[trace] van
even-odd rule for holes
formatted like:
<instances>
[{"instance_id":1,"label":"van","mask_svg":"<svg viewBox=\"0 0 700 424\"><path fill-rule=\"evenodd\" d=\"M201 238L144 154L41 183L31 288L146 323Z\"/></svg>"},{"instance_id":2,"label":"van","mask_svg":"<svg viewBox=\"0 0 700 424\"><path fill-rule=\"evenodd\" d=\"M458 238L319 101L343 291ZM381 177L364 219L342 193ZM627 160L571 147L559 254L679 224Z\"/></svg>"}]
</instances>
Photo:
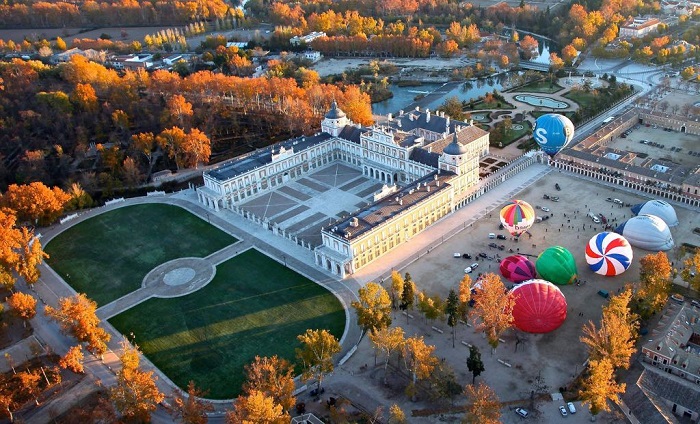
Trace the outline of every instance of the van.
<instances>
[{"instance_id":1,"label":"van","mask_svg":"<svg viewBox=\"0 0 700 424\"><path fill-rule=\"evenodd\" d=\"M624 203L619 199L615 199L617 198L613 199L613 203L621 205Z\"/></svg>"},{"instance_id":2,"label":"van","mask_svg":"<svg viewBox=\"0 0 700 424\"><path fill-rule=\"evenodd\" d=\"M494 239L496 238L496 234L494 233L489 233L488 238L490 239Z\"/></svg>"}]
</instances>

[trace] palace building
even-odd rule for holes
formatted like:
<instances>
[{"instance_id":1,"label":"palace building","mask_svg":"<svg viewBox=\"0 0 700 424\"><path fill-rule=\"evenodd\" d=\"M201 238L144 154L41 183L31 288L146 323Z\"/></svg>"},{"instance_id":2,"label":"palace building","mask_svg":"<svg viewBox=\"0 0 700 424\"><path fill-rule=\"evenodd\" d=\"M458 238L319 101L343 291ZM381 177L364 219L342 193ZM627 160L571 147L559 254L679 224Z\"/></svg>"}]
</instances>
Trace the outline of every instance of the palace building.
<instances>
[{"instance_id":1,"label":"palace building","mask_svg":"<svg viewBox=\"0 0 700 424\"><path fill-rule=\"evenodd\" d=\"M302 177L332 163L339 162L360 170L365 177L377 180L385 186L375 197L373 202L322 230L322 243L314 248L316 265L344 278L385 254L452 212L461 204L479 182L479 159L489 154L489 133L472 124L453 120L441 113L417 110L399 113L395 118L389 115L383 124L363 127L350 121L334 101L321 124L321 132L313 136L288 140L226 162L217 168L203 173L204 185L197 189L198 201L213 209L236 209L241 202L255 197Z\"/></svg>"}]
</instances>

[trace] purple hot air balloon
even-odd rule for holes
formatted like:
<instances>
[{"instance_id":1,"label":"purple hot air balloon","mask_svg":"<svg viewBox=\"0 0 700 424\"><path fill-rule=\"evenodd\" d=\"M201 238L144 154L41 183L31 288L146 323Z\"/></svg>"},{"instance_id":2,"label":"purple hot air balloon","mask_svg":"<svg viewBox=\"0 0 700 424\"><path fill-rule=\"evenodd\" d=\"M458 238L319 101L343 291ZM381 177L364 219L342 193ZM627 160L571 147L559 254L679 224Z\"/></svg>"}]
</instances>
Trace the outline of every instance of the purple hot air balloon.
<instances>
[{"instance_id":1,"label":"purple hot air balloon","mask_svg":"<svg viewBox=\"0 0 700 424\"><path fill-rule=\"evenodd\" d=\"M527 257L520 255L512 255L502 260L500 264L500 271L503 277L515 283L518 283L536 278L536 271L535 266Z\"/></svg>"}]
</instances>

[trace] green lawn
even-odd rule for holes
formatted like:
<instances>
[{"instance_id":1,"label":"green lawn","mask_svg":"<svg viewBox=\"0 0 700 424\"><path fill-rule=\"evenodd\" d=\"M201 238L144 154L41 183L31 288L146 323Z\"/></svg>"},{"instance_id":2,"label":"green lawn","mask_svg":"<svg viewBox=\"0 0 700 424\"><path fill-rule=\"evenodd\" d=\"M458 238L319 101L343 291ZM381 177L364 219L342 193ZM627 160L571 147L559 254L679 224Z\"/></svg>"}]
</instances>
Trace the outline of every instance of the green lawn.
<instances>
[{"instance_id":1,"label":"green lawn","mask_svg":"<svg viewBox=\"0 0 700 424\"><path fill-rule=\"evenodd\" d=\"M592 92L586 92L577 90L573 90L563 95L567 98L575 102L579 105L581 109L591 108L595 102L596 95Z\"/></svg>"},{"instance_id":2,"label":"green lawn","mask_svg":"<svg viewBox=\"0 0 700 424\"><path fill-rule=\"evenodd\" d=\"M549 94L557 92L563 89L563 87L557 84L551 84L547 79L542 81L538 81L532 82L520 87L512 91L515 92L542 93L547 93Z\"/></svg>"},{"instance_id":3,"label":"green lawn","mask_svg":"<svg viewBox=\"0 0 700 424\"><path fill-rule=\"evenodd\" d=\"M50 256L47 263L77 291L85 293L100 305L106 304L139 288L145 275L155 267L170 260L182 257L204 257L238 240L180 207L162 204L145 204L124 207L93 217L66 230L50 241L44 249Z\"/></svg>"},{"instance_id":4,"label":"green lawn","mask_svg":"<svg viewBox=\"0 0 700 424\"><path fill-rule=\"evenodd\" d=\"M183 297L168 299L151 299L109 320L123 334L134 333L136 342L151 361L181 388L185 388L191 379L199 387L209 391L208 398L225 399L237 396L243 382L244 365L250 363L256 355L267 356L277 355L294 362L295 348L299 346L296 336L310 329L326 328L340 339L345 325L345 312L339 300L324 288L255 250L251 249L219 265L214 280L199 291Z\"/></svg>"}]
</instances>

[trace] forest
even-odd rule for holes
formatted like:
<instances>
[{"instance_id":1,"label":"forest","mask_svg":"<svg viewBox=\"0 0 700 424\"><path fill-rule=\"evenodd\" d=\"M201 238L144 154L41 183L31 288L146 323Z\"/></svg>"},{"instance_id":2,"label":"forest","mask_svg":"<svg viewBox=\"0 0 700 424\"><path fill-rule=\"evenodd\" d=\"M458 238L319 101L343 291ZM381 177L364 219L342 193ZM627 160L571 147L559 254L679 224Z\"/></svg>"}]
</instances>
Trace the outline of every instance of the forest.
<instances>
[{"instance_id":1,"label":"forest","mask_svg":"<svg viewBox=\"0 0 700 424\"><path fill-rule=\"evenodd\" d=\"M39 181L51 186L67 187L76 182L93 195L111 195L125 189L133 188L146 181L154 171L196 166L211 159L240 154L267 145L272 141L315 132L334 98L354 122L369 124L372 120L369 97L353 85L297 84L296 79L275 77L244 78L204 70L184 77L162 69L151 73L142 70L120 73L75 55L70 62L53 67L38 61L15 60L0 63L0 76L3 86L0 102L3 117L0 126L0 152L2 159L0 170L0 189L5 190L9 184Z\"/></svg>"}]
</instances>

